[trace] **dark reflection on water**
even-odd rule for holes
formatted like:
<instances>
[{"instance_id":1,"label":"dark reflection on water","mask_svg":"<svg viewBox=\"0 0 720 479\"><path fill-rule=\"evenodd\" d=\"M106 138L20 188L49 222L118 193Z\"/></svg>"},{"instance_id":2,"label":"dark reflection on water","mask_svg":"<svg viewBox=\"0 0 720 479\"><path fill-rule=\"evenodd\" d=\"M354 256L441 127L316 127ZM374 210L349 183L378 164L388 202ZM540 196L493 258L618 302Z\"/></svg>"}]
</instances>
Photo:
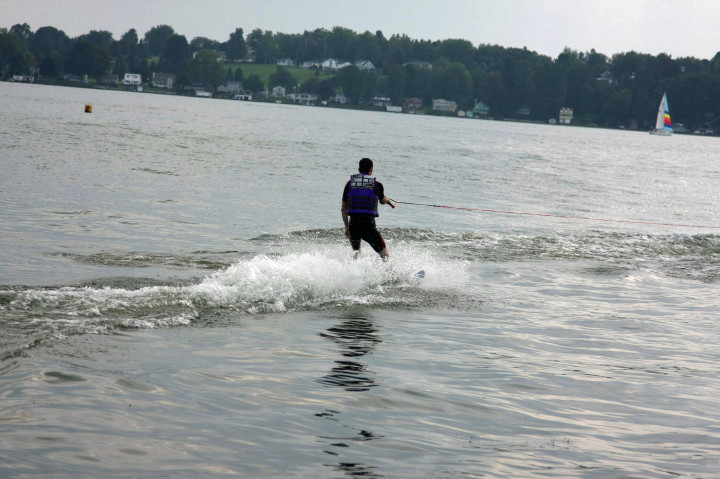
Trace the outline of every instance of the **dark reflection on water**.
<instances>
[{"instance_id":1,"label":"dark reflection on water","mask_svg":"<svg viewBox=\"0 0 720 479\"><path fill-rule=\"evenodd\" d=\"M372 320L365 316L354 315L343 318L341 322L319 334L337 344L342 356L327 374L317 380L321 384L339 387L350 393L363 393L376 386L375 373L358 359L372 352L382 340ZM318 437L330 447L322 451L330 456L340 456L355 442L369 441L382 436L362 428L346 424L339 418L340 412L328 409L314 415L337 423L350 434L341 434L336 437L322 436ZM349 476L370 477L384 477L377 472L377 467L355 462L341 461L335 464L325 464L325 466Z\"/></svg>"},{"instance_id":2,"label":"dark reflection on water","mask_svg":"<svg viewBox=\"0 0 720 479\"><path fill-rule=\"evenodd\" d=\"M371 320L363 317L348 317L337 325L319 334L323 337L329 339L337 344L343 357L356 359L372 352L378 343L383 342L377 334L377 330ZM376 386L373 372L369 371L365 365L355 360L343 359L335 361L335 365L329 373L318 380L320 383L342 387L348 391L365 391L372 387Z\"/></svg>"},{"instance_id":3,"label":"dark reflection on water","mask_svg":"<svg viewBox=\"0 0 720 479\"><path fill-rule=\"evenodd\" d=\"M343 473L349 476L368 477L375 478L384 477L376 472L374 467L362 464L352 463L346 463L342 462L340 463L326 466L333 468L332 469Z\"/></svg>"},{"instance_id":4,"label":"dark reflection on water","mask_svg":"<svg viewBox=\"0 0 720 479\"><path fill-rule=\"evenodd\" d=\"M340 347L343 356L348 357L361 357L373 351L377 345L383 341L378 335L374 323L369 318L352 316L344 319L341 323L334 327L328 328L326 332L320 333L320 336L330 339Z\"/></svg>"},{"instance_id":5,"label":"dark reflection on water","mask_svg":"<svg viewBox=\"0 0 720 479\"><path fill-rule=\"evenodd\" d=\"M371 387L375 387L376 385L371 373L367 371L366 367L362 364L354 361L335 361L335 365L329 373L318 381L325 384L336 385L342 387L348 391L366 391Z\"/></svg>"}]
</instances>

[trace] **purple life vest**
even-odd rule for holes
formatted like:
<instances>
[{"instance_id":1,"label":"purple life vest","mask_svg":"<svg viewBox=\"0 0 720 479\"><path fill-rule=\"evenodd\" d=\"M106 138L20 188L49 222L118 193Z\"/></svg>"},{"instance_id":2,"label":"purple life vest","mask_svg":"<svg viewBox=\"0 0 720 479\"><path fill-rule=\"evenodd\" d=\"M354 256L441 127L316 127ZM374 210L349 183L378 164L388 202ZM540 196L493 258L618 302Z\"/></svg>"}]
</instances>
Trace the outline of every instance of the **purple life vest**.
<instances>
[{"instance_id":1,"label":"purple life vest","mask_svg":"<svg viewBox=\"0 0 720 479\"><path fill-rule=\"evenodd\" d=\"M356 214L366 214L375 216L379 216L378 211L378 205L379 199L375 191L375 177L360 173L351 176L347 199L348 208L347 213L351 215Z\"/></svg>"}]
</instances>

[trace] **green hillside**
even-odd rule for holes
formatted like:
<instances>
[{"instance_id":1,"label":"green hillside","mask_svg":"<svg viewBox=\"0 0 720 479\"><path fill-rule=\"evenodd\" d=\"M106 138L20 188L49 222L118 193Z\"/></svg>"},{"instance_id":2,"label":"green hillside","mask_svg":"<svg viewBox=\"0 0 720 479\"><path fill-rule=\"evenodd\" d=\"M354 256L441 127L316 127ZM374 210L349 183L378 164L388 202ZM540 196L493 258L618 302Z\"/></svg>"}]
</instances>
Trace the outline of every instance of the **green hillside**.
<instances>
[{"instance_id":1,"label":"green hillside","mask_svg":"<svg viewBox=\"0 0 720 479\"><path fill-rule=\"evenodd\" d=\"M265 85L268 86L269 76L277 71L277 65L273 64L266 64L244 63L243 64L231 65L228 67L232 69L234 75L237 68L241 69L245 78L254 73L259 75ZM320 79L331 78L335 73L320 71L310 69L306 69L298 67L285 67L297 80L298 86L308 79L314 76L318 73Z\"/></svg>"}]
</instances>

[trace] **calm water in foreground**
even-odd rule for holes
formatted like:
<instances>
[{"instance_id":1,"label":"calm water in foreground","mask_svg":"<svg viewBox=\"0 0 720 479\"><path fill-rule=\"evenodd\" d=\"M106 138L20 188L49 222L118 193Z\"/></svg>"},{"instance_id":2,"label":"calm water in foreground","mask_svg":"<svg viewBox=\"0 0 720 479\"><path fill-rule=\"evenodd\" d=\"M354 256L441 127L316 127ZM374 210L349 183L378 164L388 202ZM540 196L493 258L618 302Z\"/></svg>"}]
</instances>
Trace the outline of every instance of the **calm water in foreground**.
<instances>
[{"instance_id":1,"label":"calm water in foreground","mask_svg":"<svg viewBox=\"0 0 720 479\"><path fill-rule=\"evenodd\" d=\"M0 478L394 477L720 478L720 217L718 139L518 124L0 83ZM393 258L385 265L367 250L354 262L340 230L341 188L363 155L373 158L388 195L400 201L567 216L674 224L669 226L453 210L406 205L382 209L379 221ZM428 275L416 285L411 275L422 268ZM93 114L83 114L85 103L93 103Z\"/></svg>"}]
</instances>

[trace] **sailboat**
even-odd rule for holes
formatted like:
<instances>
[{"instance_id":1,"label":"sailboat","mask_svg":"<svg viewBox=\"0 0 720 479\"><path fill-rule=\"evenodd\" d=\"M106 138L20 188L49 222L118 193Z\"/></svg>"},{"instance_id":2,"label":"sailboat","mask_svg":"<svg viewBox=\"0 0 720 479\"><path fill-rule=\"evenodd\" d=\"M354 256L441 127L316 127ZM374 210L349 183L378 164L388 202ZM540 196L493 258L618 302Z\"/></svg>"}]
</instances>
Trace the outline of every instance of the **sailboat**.
<instances>
[{"instance_id":1,"label":"sailboat","mask_svg":"<svg viewBox=\"0 0 720 479\"><path fill-rule=\"evenodd\" d=\"M658 111L655 128L650 130L650 134L665 136L669 136L673 133L672 126L666 94L663 94L663 96L659 106Z\"/></svg>"}]
</instances>

